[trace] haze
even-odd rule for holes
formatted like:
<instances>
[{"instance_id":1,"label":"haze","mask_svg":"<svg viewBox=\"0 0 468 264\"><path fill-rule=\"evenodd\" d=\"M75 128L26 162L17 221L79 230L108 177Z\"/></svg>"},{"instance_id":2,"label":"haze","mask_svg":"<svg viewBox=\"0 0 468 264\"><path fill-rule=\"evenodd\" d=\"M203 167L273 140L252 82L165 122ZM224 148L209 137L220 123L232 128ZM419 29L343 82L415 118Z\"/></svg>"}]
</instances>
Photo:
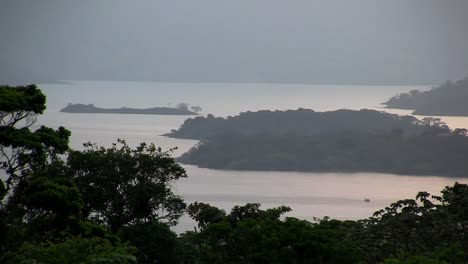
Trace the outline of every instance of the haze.
<instances>
[{"instance_id":1,"label":"haze","mask_svg":"<svg viewBox=\"0 0 468 264\"><path fill-rule=\"evenodd\" d=\"M163 81L168 82L260 82L328 84L437 84L445 80L463 78L468 72L468 15L468 0L396 0L322 1L300 0L288 1L266 0L128 1L121 0L51 1L0 0L0 83L47 82L61 80Z\"/></svg>"}]
</instances>

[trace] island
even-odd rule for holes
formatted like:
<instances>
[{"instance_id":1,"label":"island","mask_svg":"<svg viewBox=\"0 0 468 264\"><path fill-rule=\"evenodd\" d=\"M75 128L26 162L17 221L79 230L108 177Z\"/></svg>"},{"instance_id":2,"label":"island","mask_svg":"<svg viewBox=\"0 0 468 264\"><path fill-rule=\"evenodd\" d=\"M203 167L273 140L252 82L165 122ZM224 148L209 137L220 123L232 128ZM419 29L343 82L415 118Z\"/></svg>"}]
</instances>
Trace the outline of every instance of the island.
<instances>
[{"instance_id":1,"label":"island","mask_svg":"<svg viewBox=\"0 0 468 264\"><path fill-rule=\"evenodd\" d=\"M236 117L218 118L212 116L189 119L177 130L170 132L168 136L174 137L200 139L200 143L177 159L180 163L214 169L280 171L329 172L376 172L406 175L429 175L467 177L468 167L466 159L468 155L468 139L466 129L452 130L437 118L428 118L420 120L410 116L402 116L371 110L342 110L327 112L317 112L305 109L285 111L264 111L243 113Z\"/></svg>"},{"instance_id":2,"label":"island","mask_svg":"<svg viewBox=\"0 0 468 264\"><path fill-rule=\"evenodd\" d=\"M468 116L468 78L454 82L448 81L444 84L438 87L435 87L427 91L413 90L407 93L400 94L389 99L387 102L383 103L386 108L414 110L413 114L420 115L445 116Z\"/></svg>"},{"instance_id":3,"label":"island","mask_svg":"<svg viewBox=\"0 0 468 264\"><path fill-rule=\"evenodd\" d=\"M124 107L118 108L101 108L97 107L92 104L68 104L65 108L61 109L60 112L71 113L85 113L124 114L133 114L156 115L198 115L198 112L194 111L202 108L198 107L192 107L193 111L189 110L189 109L187 104L180 104L176 107L173 108L169 107L157 107L141 109Z\"/></svg>"},{"instance_id":4,"label":"island","mask_svg":"<svg viewBox=\"0 0 468 264\"><path fill-rule=\"evenodd\" d=\"M428 129L425 124L431 120L422 121L412 116L403 116L374 110L364 109L356 111L344 109L333 111L321 112L317 112L313 110L300 108L296 110L276 111L265 110L254 112L244 112L234 117L230 116L226 118L218 117L209 114L205 117L201 116L187 119L180 128L164 135L170 137L188 139L204 139L221 134L232 133L238 133L246 135L255 134L280 135L295 134L308 135L341 131L380 131L403 130L407 133L412 134L419 134ZM439 126L437 123L431 127ZM442 128L445 124L439 124Z\"/></svg>"}]
</instances>

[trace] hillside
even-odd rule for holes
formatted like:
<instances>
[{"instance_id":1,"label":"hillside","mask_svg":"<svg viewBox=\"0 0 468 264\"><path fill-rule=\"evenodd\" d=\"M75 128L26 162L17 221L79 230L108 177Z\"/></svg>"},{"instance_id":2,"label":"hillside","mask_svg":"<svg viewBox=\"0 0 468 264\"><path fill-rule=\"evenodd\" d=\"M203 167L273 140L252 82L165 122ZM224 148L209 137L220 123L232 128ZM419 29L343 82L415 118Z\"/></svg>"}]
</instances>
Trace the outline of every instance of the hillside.
<instances>
[{"instance_id":1,"label":"hillside","mask_svg":"<svg viewBox=\"0 0 468 264\"><path fill-rule=\"evenodd\" d=\"M401 109L409 109L414 110L413 114L422 115L445 116L468 116L468 78L454 82L449 81L442 85L431 89L427 91L423 91L413 90L408 93L403 93L391 98L383 104L388 108Z\"/></svg>"},{"instance_id":2,"label":"hillside","mask_svg":"<svg viewBox=\"0 0 468 264\"><path fill-rule=\"evenodd\" d=\"M308 109L297 109L299 110L275 111L271 111L267 110L263 111L242 113L237 116L224 118L208 115L206 118L201 116L193 118L187 119L179 129L167 134L170 137L192 139L205 139L217 135L227 133L238 133L246 135L253 134L284 135L287 134L310 135L314 134L341 131L384 131L401 130L409 134L419 134L429 128L421 121L411 116L403 116L372 110L363 109L358 111L354 110L341 110L325 112L318 112Z\"/></svg>"},{"instance_id":3,"label":"hillside","mask_svg":"<svg viewBox=\"0 0 468 264\"><path fill-rule=\"evenodd\" d=\"M303 171L326 172L336 171L355 172L375 172L414 175L466 176L468 165L464 157L468 156L468 137L465 129L456 129L452 131L439 119L427 118L421 121L411 116L402 116L371 110L342 110L327 112L317 112L310 110L300 109L295 111L264 111L243 113L238 116L225 118L216 118L212 116L189 119L178 129L168 135L175 137L201 139L200 143L179 158L179 162L215 169L284 171Z\"/></svg>"}]
</instances>

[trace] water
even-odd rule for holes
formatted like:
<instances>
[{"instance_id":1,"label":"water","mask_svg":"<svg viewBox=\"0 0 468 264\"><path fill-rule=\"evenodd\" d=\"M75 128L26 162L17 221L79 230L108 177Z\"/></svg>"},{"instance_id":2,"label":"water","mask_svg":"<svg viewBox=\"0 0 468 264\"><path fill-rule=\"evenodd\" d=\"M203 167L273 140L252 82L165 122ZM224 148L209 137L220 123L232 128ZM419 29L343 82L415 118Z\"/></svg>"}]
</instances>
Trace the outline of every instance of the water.
<instances>
[{"instance_id":1,"label":"water","mask_svg":"<svg viewBox=\"0 0 468 264\"><path fill-rule=\"evenodd\" d=\"M135 146L142 142L153 143L166 150L175 147L179 148L174 153L175 156L182 154L196 144L196 140L177 139L164 137L160 135L167 133L181 125L187 117L183 116L149 115L130 115L108 114L74 114L48 111L47 113L39 117L38 123L53 127L63 126L72 131L70 146L75 149L81 149L83 143L90 142L105 146L110 146L118 139L125 139L129 145Z\"/></svg>"},{"instance_id":2,"label":"water","mask_svg":"<svg viewBox=\"0 0 468 264\"><path fill-rule=\"evenodd\" d=\"M389 86L331 86L276 84L212 84L105 82L95 82L87 81L58 84L43 84L39 86L48 95L48 111L38 119L40 123L53 127L64 126L72 131L71 147L77 149L82 148L82 143L90 141L100 145L109 146L118 138L126 140L130 145L134 146L141 142L152 142L165 149L178 147L173 156L178 156L192 147L198 141L166 138L161 135L179 127L187 117L182 116L132 115L102 114L71 114L58 112L69 102L78 103L92 103L101 107L146 107L175 105L180 102L203 106L203 113L211 113L217 116L235 115L243 111L254 111L264 109L286 109L309 108L320 111L336 110L341 108L356 109L366 108L383 110L379 104L395 94L413 89L423 89L427 87ZM407 176L373 173L322 173L231 171L204 169L193 166L185 166L189 177L181 180L174 185L175 191L184 197L187 202L199 201L206 202L228 210L235 205L258 201L265 208L281 205L288 205L294 210L288 215L310 220L314 217L328 216L340 219L354 219L367 218L375 211L382 208L399 199L413 198L421 189L437 195L444 186L452 185L455 181L468 183L466 179L447 178L427 176ZM468 117L443 117L442 120L452 127L468 127ZM185 216L176 230L180 231L191 229L194 223ZM388 110L394 113L411 114L408 110ZM370 203L363 202L363 198L370 198Z\"/></svg>"},{"instance_id":3,"label":"water","mask_svg":"<svg viewBox=\"0 0 468 264\"><path fill-rule=\"evenodd\" d=\"M186 102L192 105L199 105L203 107L205 113L211 113L218 116L235 115L243 111L253 111L267 109L296 109L300 107L323 111L340 108L359 109L365 107L377 107L389 97L401 92L413 89L425 89L425 86L416 87L412 86L356 86L322 85L278 84L192 83L163 83L74 81L69 83L59 84L46 84L40 86L46 91L48 98L48 109L55 112L64 107L68 103L91 103L101 107L136 107L173 106L181 102Z\"/></svg>"},{"instance_id":4,"label":"water","mask_svg":"<svg viewBox=\"0 0 468 264\"><path fill-rule=\"evenodd\" d=\"M440 194L440 190L446 186L451 185L456 181L468 183L467 179L448 178L425 176L409 176L375 173L325 173L283 172L237 171L231 171L204 169L193 166L185 166L190 177L180 180L175 189L184 196L187 201L195 201L206 202L221 208L230 209L235 205L258 202L266 208L282 205L289 205L293 210L288 215L313 221L315 216L321 218L325 216L344 220L349 219L355 220L369 217L376 211L381 209L400 199L407 198L414 198L418 191L427 191L433 194ZM186 216L181 222L178 230L192 229L193 223ZM370 199L369 203L364 202L364 198Z\"/></svg>"}]
</instances>

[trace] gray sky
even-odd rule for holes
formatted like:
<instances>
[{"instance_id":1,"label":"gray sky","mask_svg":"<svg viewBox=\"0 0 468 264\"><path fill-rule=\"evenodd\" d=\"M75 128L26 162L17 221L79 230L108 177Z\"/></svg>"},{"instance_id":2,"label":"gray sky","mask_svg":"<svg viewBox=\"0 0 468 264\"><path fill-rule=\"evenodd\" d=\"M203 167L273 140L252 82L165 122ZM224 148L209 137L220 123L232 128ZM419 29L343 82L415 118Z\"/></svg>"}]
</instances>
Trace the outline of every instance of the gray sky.
<instances>
[{"instance_id":1,"label":"gray sky","mask_svg":"<svg viewBox=\"0 0 468 264\"><path fill-rule=\"evenodd\" d=\"M72 0L0 0L0 81L5 82L14 79L66 79L198 82L260 82L352 84L434 84L449 79L459 79L468 75L468 0L243 0Z\"/></svg>"}]
</instances>

